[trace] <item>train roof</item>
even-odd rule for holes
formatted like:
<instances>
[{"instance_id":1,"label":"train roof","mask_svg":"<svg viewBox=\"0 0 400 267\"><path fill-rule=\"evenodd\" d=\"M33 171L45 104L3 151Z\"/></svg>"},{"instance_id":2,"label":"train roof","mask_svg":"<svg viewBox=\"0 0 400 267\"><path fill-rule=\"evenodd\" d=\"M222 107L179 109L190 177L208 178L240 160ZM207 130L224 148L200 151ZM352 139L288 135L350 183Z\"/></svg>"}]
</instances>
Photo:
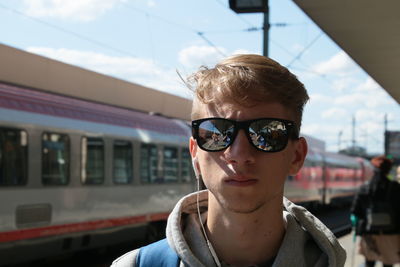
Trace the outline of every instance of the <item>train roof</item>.
<instances>
[{"instance_id":1,"label":"train roof","mask_svg":"<svg viewBox=\"0 0 400 267\"><path fill-rule=\"evenodd\" d=\"M110 105L147 112L152 112L162 114L163 116L176 118L184 120L190 120L191 107L192 101L188 99L129 82L109 76L34 54L1 44L0 45L0 56L1 60L0 69L0 82L3 82L23 86L34 89L104 104Z\"/></svg>"},{"instance_id":2,"label":"train roof","mask_svg":"<svg viewBox=\"0 0 400 267\"><path fill-rule=\"evenodd\" d=\"M353 157L342 154L331 152L324 152L324 154L325 162L328 164L338 166L342 166L358 168L360 164L356 157Z\"/></svg>"},{"instance_id":3,"label":"train roof","mask_svg":"<svg viewBox=\"0 0 400 267\"><path fill-rule=\"evenodd\" d=\"M301 133L302 136L305 137L306 141L307 141L308 147L314 150L325 151L325 142L322 140L315 137L314 137L307 135Z\"/></svg>"},{"instance_id":4,"label":"train roof","mask_svg":"<svg viewBox=\"0 0 400 267\"><path fill-rule=\"evenodd\" d=\"M101 104L79 99L42 92L0 82L0 108L14 111L0 116L1 120L17 121L29 123L87 131L91 131L95 133L109 133L125 135L141 136L153 133L153 139L164 139L169 135L169 140L176 139L187 141L190 135L190 127L186 122L179 120L132 110ZM22 113L26 114L25 118Z\"/></svg>"}]
</instances>

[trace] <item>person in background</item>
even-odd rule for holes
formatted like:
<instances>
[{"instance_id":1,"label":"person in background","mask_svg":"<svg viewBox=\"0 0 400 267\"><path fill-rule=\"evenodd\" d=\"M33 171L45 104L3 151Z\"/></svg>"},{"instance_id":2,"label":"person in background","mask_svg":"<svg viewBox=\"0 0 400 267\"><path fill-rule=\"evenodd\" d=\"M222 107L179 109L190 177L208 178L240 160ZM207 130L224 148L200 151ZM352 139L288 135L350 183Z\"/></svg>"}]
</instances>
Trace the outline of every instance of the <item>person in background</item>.
<instances>
[{"instance_id":1,"label":"person in background","mask_svg":"<svg viewBox=\"0 0 400 267\"><path fill-rule=\"evenodd\" d=\"M331 231L307 210L292 203L283 196L285 181L289 175L295 175L303 165L307 152L307 144L305 139L299 136L303 108L309 97L303 84L287 69L272 59L257 55L235 55L220 62L213 68L204 67L189 78L188 82L195 93L192 110L192 126L193 134L189 146L198 183L202 180L207 189L187 195L178 202L169 217L166 231L167 239L132 251L114 261L112 267L131 266L284 266L343 267L346 257L345 252ZM225 135L223 145L214 145L210 141L212 134L216 129ZM259 135L271 139L271 144L265 146Z\"/></svg>"},{"instance_id":2,"label":"person in background","mask_svg":"<svg viewBox=\"0 0 400 267\"><path fill-rule=\"evenodd\" d=\"M400 262L400 185L395 181L389 181L388 176L392 166L392 161L383 155L372 159L371 162L376 169L372 180L361 186L357 194L354 199L351 211L352 215L352 222L354 223L356 234L361 236L359 251L365 257L366 267L374 267L376 261L381 261L384 267L388 267Z\"/></svg>"}]
</instances>

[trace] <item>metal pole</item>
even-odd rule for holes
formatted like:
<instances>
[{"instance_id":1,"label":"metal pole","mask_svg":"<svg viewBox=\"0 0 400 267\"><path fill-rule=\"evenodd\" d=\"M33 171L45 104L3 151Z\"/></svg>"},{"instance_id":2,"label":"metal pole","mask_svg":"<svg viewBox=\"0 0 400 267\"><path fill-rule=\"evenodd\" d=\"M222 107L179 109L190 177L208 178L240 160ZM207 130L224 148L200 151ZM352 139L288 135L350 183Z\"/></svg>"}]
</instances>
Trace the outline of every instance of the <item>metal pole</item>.
<instances>
[{"instance_id":1,"label":"metal pole","mask_svg":"<svg viewBox=\"0 0 400 267\"><path fill-rule=\"evenodd\" d=\"M267 57L268 57L268 48L269 30L270 26L269 21L269 11L268 0L267 1L267 10L264 14L264 18L263 33L263 55Z\"/></svg>"},{"instance_id":2,"label":"metal pole","mask_svg":"<svg viewBox=\"0 0 400 267\"><path fill-rule=\"evenodd\" d=\"M388 127L387 113L385 113L384 116L384 154L386 155L388 154L389 146L389 134L387 129Z\"/></svg>"},{"instance_id":3,"label":"metal pole","mask_svg":"<svg viewBox=\"0 0 400 267\"><path fill-rule=\"evenodd\" d=\"M386 112L384 115L384 131L386 132L388 127L388 123L387 114Z\"/></svg>"},{"instance_id":4,"label":"metal pole","mask_svg":"<svg viewBox=\"0 0 400 267\"><path fill-rule=\"evenodd\" d=\"M356 123L355 117L353 114L352 123L352 147L353 151L354 151L356 143L355 133Z\"/></svg>"},{"instance_id":5,"label":"metal pole","mask_svg":"<svg viewBox=\"0 0 400 267\"><path fill-rule=\"evenodd\" d=\"M341 137L343 132L340 130L338 134L338 152L340 152L341 144Z\"/></svg>"}]
</instances>

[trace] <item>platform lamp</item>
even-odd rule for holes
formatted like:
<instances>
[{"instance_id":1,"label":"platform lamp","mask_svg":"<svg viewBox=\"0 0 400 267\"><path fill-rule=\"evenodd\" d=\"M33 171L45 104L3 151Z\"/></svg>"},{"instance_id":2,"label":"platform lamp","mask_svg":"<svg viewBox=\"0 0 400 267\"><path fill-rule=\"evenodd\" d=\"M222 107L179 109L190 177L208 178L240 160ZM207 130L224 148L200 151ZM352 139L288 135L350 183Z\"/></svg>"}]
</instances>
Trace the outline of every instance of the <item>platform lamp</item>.
<instances>
[{"instance_id":1,"label":"platform lamp","mask_svg":"<svg viewBox=\"0 0 400 267\"><path fill-rule=\"evenodd\" d=\"M264 13L263 36L263 54L264 56L268 56L268 44L269 26L270 28L269 21L269 13L268 0L229 0L229 5L231 9L237 13Z\"/></svg>"}]
</instances>

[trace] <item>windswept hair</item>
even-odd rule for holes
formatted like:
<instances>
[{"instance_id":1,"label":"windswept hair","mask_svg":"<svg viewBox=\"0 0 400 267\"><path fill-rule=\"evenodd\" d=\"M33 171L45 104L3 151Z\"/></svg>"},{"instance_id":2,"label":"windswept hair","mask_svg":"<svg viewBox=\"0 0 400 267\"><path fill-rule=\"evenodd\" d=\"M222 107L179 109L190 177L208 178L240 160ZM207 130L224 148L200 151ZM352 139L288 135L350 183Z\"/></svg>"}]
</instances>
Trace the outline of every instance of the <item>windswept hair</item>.
<instances>
[{"instance_id":1,"label":"windswept hair","mask_svg":"<svg viewBox=\"0 0 400 267\"><path fill-rule=\"evenodd\" d=\"M280 103L292 113L299 131L301 123L303 108L309 98L306 90L303 84L289 70L270 58L258 55L248 54L243 55L234 55L220 62L213 68L208 68L203 66L195 73L188 77L186 84L194 91L195 95L192 111L192 119L199 119L198 101L204 104L218 105L219 103L228 101L246 107L261 103L267 103L272 101Z\"/></svg>"}]
</instances>

